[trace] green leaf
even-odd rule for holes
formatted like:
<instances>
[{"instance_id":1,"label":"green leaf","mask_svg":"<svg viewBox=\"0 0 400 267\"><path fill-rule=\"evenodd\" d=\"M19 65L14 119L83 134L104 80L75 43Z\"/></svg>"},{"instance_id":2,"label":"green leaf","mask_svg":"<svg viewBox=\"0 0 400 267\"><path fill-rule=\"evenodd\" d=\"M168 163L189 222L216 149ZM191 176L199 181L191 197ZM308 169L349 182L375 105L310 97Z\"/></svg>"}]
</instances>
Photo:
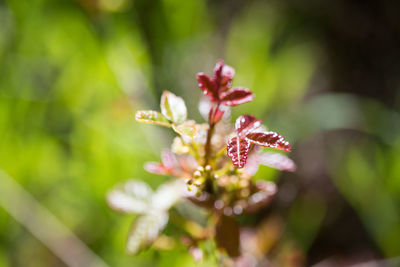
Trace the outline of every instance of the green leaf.
<instances>
[{"instance_id":1,"label":"green leaf","mask_svg":"<svg viewBox=\"0 0 400 267\"><path fill-rule=\"evenodd\" d=\"M175 132L181 135L188 136L186 137L194 138L197 134L197 130L195 126L195 122L193 121L187 121L183 123L178 125L173 124L172 127Z\"/></svg>"},{"instance_id":2,"label":"green leaf","mask_svg":"<svg viewBox=\"0 0 400 267\"><path fill-rule=\"evenodd\" d=\"M167 127L171 127L171 125L170 123L164 115L156 111L150 110L140 110L142 111L137 111L135 116L136 120L136 121L141 122L155 124Z\"/></svg>"},{"instance_id":3,"label":"green leaf","mask_svg":"<svg viewBox=\"0 0 400 267\"><path fill-rule=\"evenodd\" d=\"M169 217L167 211L154 210L150 210L147 214L139 215L132 224L130 232L128 237L126 249L131 254L136 254L142 250L149 247L157 238L166 225Z\"/></svg>"},{"instance_id":4,"label":"green leaf","mask_svg":"<svg viewBox=\"0 0 400 267\"><path fill-rule=\"evenodd\" d=\"M150 200L153 195L153 191L147 184L141 181L130 180L125 183L117 185L116 187L107 194L107 202L111 208L119 212L126 213L146 213L151 206Z\"/></svg>"},{"instance_id":5,"label":"green leaf","mask_svg":"<svg viewBox=\"0 0 400 267\"><path fill-rule=\"evenodd\" d=\"M187 111L186 106L183 99L179 97L168 91L164 91L161 98L161 111L164 116L171 121L176 122L174 123L180 124L184 122L186 120L187 116Z\"/></svg>"}]
</instances>

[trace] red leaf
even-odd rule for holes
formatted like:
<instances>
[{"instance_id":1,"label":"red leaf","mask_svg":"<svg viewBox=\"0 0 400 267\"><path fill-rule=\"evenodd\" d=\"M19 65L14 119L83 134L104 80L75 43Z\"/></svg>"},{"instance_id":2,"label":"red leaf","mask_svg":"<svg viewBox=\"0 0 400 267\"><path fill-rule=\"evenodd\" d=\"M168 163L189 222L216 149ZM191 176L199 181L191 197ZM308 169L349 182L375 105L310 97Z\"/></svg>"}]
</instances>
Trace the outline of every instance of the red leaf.
<instances>
[{"instance_id":1,"label":"red leaf","mask_svg":"<svg viewBox=\"0 0 400 267\"><path fill-rule=\"evenodd\" d=\"M240 139L239 137L235 136L229 140L227 147L227 155L231 158L234 165L239 168L243 168L246 162L248 154L250 148L250 144L249 140L245 139Z\"/></svg>"},{"instance_id":2,"label":"red leaf","mask_svg":"<svg viewBox=\"0 0 400 267\"><path fill-rule=\"evenodd\" d=\"M215 66L213 71L214 77L214 81L217 86L218 90L222 79L222 73L224 66L224 62L222 60L218 60Z\"/></svg>"},{"instance_id":3,"label":"red leaf","mask_svg":"<svg viewBox=\"0 0 400 267\"><path fill-rule=\"evenodd\" d=\"M235 73L235 70L231 67L227 65L224 65L221 75L222 75L221 80L220 87L220 91L223 91L221 92L228 90L231 86L233 77Z\"/></svg>"},{"instance_id":4,"label":"red leaf","mask_svg":"<svg viewBox=\"0 0 400 267\"><path fill-rule=\"evenodd\" d=\"M251 142L257 145L263 146L266 147L274 148L290 152L291 151L291 147L287 141L281 136L278 133L274 132L251 132L246 135L246 138Z\"/></svg>"},{"instance_id":5,"label":"red leaf","mask_svg":"<svg viewBox=\"0 0 400 267\"><path fill-rule=\"evenodd\" d=\"M218 248L220 248L226 251L230 257L236 257L240 256L239 246L240 242L240 234L239 227L237 223L233 218L223 215L221 215L216 226L216 233L215 237L217 244Z\"/></svg>"},{"instance_id":6,"label":"red leaf","mask_svg":"<svg viewBox=\"0 0 400 267\"><path fill-rule=\"evenodd\" d=\"M224 64L225 63L221 60L219 61L218 61L214 69L214 80L217 86L219 92L222 92L227 90L231 87L232 81L233 75L234 77L235 72L233 68L229 66Z\"/></svg>"},{"instance_id":7,"label":"red leaf","mask_svg":"<svg viewBox=\"0 0 400 267\"><path fill-rule=\"evenodd\" d=\"M203 73L198 73L197 75L197 79L199 83L199 88L203 90L204 94L210 97L212 101L218 101L218 97L217 86L213 80L207 75Z\"/></svg>"},{"instance_id":8,"label":"red leaf","mask_svg":"<svg viewBox=\"0 0 400 267\"><path fill-rule=\"evenodd\" d=\"M220 121L225 112L224 110L221 110L221 108L219 108L216 110L217 107L215 108L212 107L209 112L209 122L216 123Z\"/></svg>"},{"instance_id":9,"label":"red leaf","mask_svg":"<svg viewBox=\"0 0 400 267\"><path fill-rule=\"evenodd\" d=\"M221 104L224 105L230 106L234 106L252 101L254 97L254 95L249 89L245 88L234 88L234 89L223 92L220 95Z\"/></svg>"},{"instance_id":10,"label":"red leaf","mask_svg":"<svg viewBox=\"0 0 400 267\"><path fill-rule=\"evenodd\" d=\"M250 115L243 115L238 118L235 123L235 128L239 136L245 136L249 133L253 131L261 126L262 121L255 118L254 116Z\"/></svg>"}]
</instances>

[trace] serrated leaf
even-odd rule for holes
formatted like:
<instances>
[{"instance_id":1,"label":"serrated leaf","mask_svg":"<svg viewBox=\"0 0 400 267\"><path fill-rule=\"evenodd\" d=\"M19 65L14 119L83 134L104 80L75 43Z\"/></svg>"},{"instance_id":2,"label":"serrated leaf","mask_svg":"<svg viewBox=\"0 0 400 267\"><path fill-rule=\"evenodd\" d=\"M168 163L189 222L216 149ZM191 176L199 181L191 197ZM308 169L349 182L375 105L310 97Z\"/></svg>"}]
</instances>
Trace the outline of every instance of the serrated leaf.
<instances>
[{"instance_id":1,"label":"serrated leaf","mask_svg":"<svg viewBox=\"0 0 400 267\"><path fill-rule=\"evenodd\" d=\"M231 158L234 165L239 168L243 168L246 163L246 162L250 147L250 142L246 139L240 139L239 137L235 136L230 139L227 146L227 156Z\"/></svg>"},{"instance_id":2,"label":"serrated leaf","mask_svg":"<svg viewBox=\"0 0 400 267\"><path fill-rule=\"evenodd\" d=\"M239 117L238 117L235 123L235 127L236 131L239 135L240 137L245 136L249 133L253 131L261 126L262 121L257 119L253 116L251 115L244 115Z\"/></svg>"},{"instance_id":3,"label":"serrated leaf","mask_svg":"<svg viewBox=\"0 0 400 267\"><path fill-rule=\"evenodd\" d=\"M168 119L164 117L164 115L156 111L150 110L140 110L142 111L137 111L135 116L136 120L136 121L141 122L155 124L167 127L171 127L171 125L168 120Z\"/></svg>"},{"instance_id":4,"label":"serrated leaf","mask_svg":"<svg viewBox=\"0 0 400 267\"><path fill-rule=\"evenodd\" d=\"M183 99L179 97L168 91L164 91L161 98L161 111L164 116L169 120L179 124L184 122L186 119L187 115L187 111L186 106Z\"/></svg>"},{"instance_id":5,"label":"serrated leaf","mask_svg":"<svg viewBox=\"0 0 400 267\"><path fill-rule=\"evenodd\" d=\"M239 245L240 244L239 227L236 221L232 217L224 216L226 215L221 215L216 226L216 233L215 237L217 244L218 248L222 249L226 251L230 257L236 257L240 256Z\"/></svg>"},{"instance_id":6,"label":"serrated leaf","mask_svg":"<svg viewBox=\"0 0 400 267\"><path fill-rule=\"evenodd\" d=\"M190 138L194 138L197 134L197 130L194 121L186 121L186 122L176 125L172 125L173 130L177 133L181 135L186 136Z\"/></svg>"},{"instance_id":7,"label":"serrated leaf","mask_svg":"<svg viewBox=\"0 0 400 267\"><path fill-rule=\"evenodd\" d=\"M183 197L186 191L187 187L183 179L175 179L171 181L163 184L157 189L157 190L153 196L151 201L153 209L163 210L167 210L171 208L175 204Z\"/></svg>"},{"instance_id":8,"label":"serrated leaf","mask_svg":"<svg viewBox=\"0 0 400 267\"><path fill-rule=\"evenodd\" d=\"M165 227L168 221L169 216L166 211L154 210L150 210L147 214L141 215L136 218L131 226L130 234L129 232L126 248L129 254L136 254L142 250L149 247L156 239Z\"/></svg>"},{"instance_id":9,"label":"serrated leaf","mask_svg":"<svg viewBox=\"0 0 400 267\"><path fill-rule=\"evenodd\" d=\"M245 88L235 88L221 93L220 95L221 105L234 106L252 101L254 97L254 95L249 89Z\"/></svg>"},{"instance_id":10,"label":"serrated leaf","mask_svg":"<svg viewBox=\"0 0 400 267\"><path fill-rule=\"evenodd\" d=\"M283 150L289 152L291 151L291 147L287 141L282 136L275 132L251 132L246 135L246 138L251 142L257 145Z\"/></svg>"},{"instance_id":11,"label":"serrated leaf","mask_svg":"<svg viewBox=\"0 0 400 267\"><path fill-rule=\"evenodd\" d=\"M153 192L149 186L145 183L141 181L130 180L125 183L118 185L112 190L107 194L107 201L110 207L115 210L119 212L126 213L146 213L150 206L150 199L153 194Z\"/></svg>"}]
</instances>

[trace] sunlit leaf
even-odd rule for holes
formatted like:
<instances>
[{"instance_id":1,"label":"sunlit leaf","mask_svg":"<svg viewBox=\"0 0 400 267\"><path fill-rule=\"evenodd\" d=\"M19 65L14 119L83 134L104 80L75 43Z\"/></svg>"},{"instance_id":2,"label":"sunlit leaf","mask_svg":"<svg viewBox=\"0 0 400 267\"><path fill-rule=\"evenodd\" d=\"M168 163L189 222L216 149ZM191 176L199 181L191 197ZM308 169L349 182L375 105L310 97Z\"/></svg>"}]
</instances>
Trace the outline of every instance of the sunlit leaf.
<instances>
[{"instance_id":1,"label":"sunlit leaf","mask_svg":"<svg viewBox=\"0 0 400 267\"><path fill-rule=\"evenodd\" d=\"M221 215L216 226L216 234L215 236L218 248L219 248L227 252L230 257L236 257L240 256L239 246L240 240L239 231L239 227L236 221L232 217L224 216L226 215Z\"/></svg>"},{"instance_id":2,"label":"sunlit leaf","mask_svg":"<svg viewBox=\"0 0 400 267\"><path fill-rule=\"evenodd\" d=\"M168 91L164 91L161 98L161 111L164 116L171 121L172 121L179 124L184 122L186 119L187 115L187 111L186 106L183 99L179 97Z\"/></svg>"},{"instance_id":3,"label":"sunlit leaf","mask_svg":"<svg viewBox=\"0 0 400 267\"><path fill-rule=\"evenodd\" d=\"M163 210L167 210L171 208L175 204L186 194L187 187L183 179L175 179L171 181L163 184L157 189L157 190L153 196L151 201L152 203L152 207L156 209Z\"/></svg>"},{"instance_id":4,"label":"sunlit leaf","mask_svg":"<svg viewBox=\"0 0 400 267\"><path fill-rule=\"evenodd\" d=\"M247 133L246 138L251 142L257 145L263 146L266 147L274 148L290 152L291 151L291 147L287 141L282 136L275 132L252 132L248 134Z\"/></svg>"},{"instance_id":5,"label":"sunlit leaf","mask_svg":"<svg viewBox=\"0 0 400 267\"><path fill-rule=\"evenodd\" d=\"M246 163L247 158L250 147L250 142L246 139L240 139L239 137L235 136L230 139L227 146L227 155L231 158L234 165L239 168L243 168Z\"/></svg>"},{"instance_id":6,"label":"sunlit leaf","mask_svg":"<svg viewBox=\"0 0 400 267\"><path fill-rule=\"evenodd\" d=\"M239 136L245 136L249 133L257 129L261 126L262 121L255 118L254 116L250 115L244 115L239 117L238 117L235 123L235 128Z\"/></svg>"},{"instance_id":7,"label":"sunlit leaf","mask_svg":"<svg viewBox=\"0 0 400 267\"><path fill-rule=\"evenodd\" d=\"M221 103L222 105L233 106L246 103L252 101L254 97L254 95L249 89L245 88L235 88L221 93L220 97Z\"/></svg>"},{"instance_id":8,"label":"sunlit leaf","mask_svg":"<svg viewBox=\"0 0 400 267\"><path fill-rule=\"evenodd\" d=\"M115 210L119 212L128 213L145 213L149 209L150 205L150 199L153 194L153 192L149 186L145 183L141 181L131 180L123 184L118 185L111 191L107 195L107 201L110 207Z\"/></svg>"},{"instance_id":9,"label":"sunlit leaf","mask_svg":"<svg viewBox=\"0 0 400 267\"><path fill-rule=\"evenodd\" d=\"M126 247L129 254L136 254L142 250L148 248L155 240L159 236L160 232L164 229L168 221L169 217L167 211L154 210L150 210L147 214L141 215L136 218L132 224L130 232L128 236L127 245Z\"/></svg>"},{"instance_id":10,"label":"sunlit leaf","mask_svg":"<svg viewBox=\"0 0 400 267\"><path fill-rule=\"evenodd\" d=\"M186 136L190 138L194 138L197 134L197 131L196 126L194 121L185 121L184 123L176 125L172 125L173 130L178 134Z\"/></svg>"},{"instance_id":11,"label":"sunlit leaf","mask_svg":"<svg viewBox=\"0 0 400 267\"><path fill-rule=\"evenodd\" d=\"M171 125L167 119L160 113L156 111L150 110L140 110L142 111L137 111L135 116L136 120L136 121L141 122L155 124L168 127L171 127Z\"/></svg>"}]
</instances>

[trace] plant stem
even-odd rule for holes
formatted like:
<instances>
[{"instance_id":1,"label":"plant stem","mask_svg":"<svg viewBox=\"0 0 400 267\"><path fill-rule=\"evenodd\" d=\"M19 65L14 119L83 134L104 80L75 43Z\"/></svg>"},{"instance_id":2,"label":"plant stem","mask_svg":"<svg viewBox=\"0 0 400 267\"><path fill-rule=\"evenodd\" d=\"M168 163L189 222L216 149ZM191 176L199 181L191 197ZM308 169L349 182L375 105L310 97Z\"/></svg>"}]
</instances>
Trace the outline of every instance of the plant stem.
<instances>
[{"instance_id":1,"label":"plant stem","mask_svg":"<svg viewBox=\"0 0 400 267\"><path fill-rule=\"evenodd\" d=\"M207 133L207 137L205 147L205 148L204 167L208 165L210 160L211 154L211 141L214 130L216 123L214 123L214 118L217 113L219 109L220 104L218 103L214 112L215 113L211 115L209 119L209 129Z\"/></svg>"}]
</instances>

